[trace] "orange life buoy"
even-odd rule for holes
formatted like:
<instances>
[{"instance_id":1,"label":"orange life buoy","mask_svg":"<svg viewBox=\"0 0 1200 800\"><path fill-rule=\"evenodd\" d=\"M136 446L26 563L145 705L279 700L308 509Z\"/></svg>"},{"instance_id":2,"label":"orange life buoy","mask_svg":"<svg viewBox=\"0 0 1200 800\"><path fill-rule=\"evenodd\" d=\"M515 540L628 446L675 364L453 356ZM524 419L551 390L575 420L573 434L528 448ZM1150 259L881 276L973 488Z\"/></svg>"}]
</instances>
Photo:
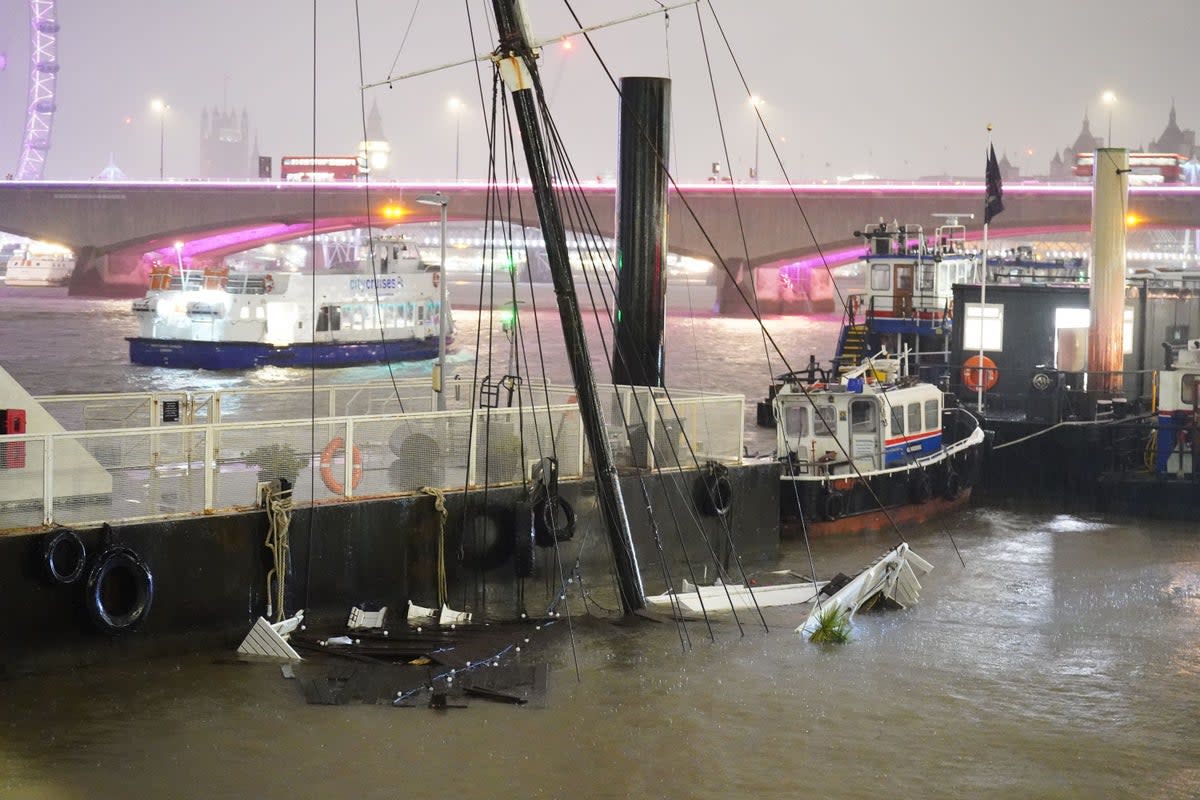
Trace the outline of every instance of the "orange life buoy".
<instances>
[{"instance_id":1,"label":"orange life buoy","mask_svg":"<svg viewBox=\"0 0 1200 800\"><path fill-rule=\"evenodd\" d=\"M970 391L977 391L982 387L985 391L993 388L998 380L998 370L995 363L989 357L976 355L965 360L962 369L962 382Z\"/></svg>"},{"instance_id":2,"label":"orange life buoy","mask_svg":"<svg viewBox=\"0 0 1200 800\"><path fill-rule=\"evenodd\" d=\"M344 493L344 485L334 477L332 466L333 459L338 452L344 450L344 440L340 437L335 437L327 445L320 458L320 473L323 481L329 490L339 495ZM361 452L355 445L352 449L352 469L351 488L357 488L361 481L363 473L363 462Z\"/></svg>"}]
</instances>

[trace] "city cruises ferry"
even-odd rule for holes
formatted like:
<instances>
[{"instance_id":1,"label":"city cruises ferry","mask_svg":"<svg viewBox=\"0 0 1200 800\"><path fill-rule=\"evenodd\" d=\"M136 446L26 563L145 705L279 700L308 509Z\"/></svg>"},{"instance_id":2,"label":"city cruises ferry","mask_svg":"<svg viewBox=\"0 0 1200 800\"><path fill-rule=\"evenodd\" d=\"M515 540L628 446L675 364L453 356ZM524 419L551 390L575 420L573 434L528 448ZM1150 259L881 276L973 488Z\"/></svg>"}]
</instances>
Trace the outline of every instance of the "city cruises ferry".
<instances>
[{"instance_id":1,"label":"city cruises ferry","mask_svg":"<svg viewBox=\"0 0 1200 800\"><path fill-rule=\"evenodd\" d=\"M777 435L777 455L782 464L781 511L785 522L803 521L810 533L833 533L873 527L860 516L895 507L907 507L923 517L940 499L952 503L965 500L978 477L985 435L976 418L964 409L946 405L946 395L937 387L905 373L906 358L882 352L864 359L861 365L826 383L819 374L792 373L774 388L773 404Z\"/></svg>"},{"instance_id":2,"label":"city cruises ferry","mask_svg":"<svg viewBox=\"0 0 1200 800\"><path fill-rule=\"evenodd\" d=\"M29 287L67 285L75 267L75 255L67 248L57 245L39 242L31 242L23 247L16 249L9 258L4 279L5 285Z\"/></svg>"},{"instance_id":3,"label":"city cruises ferry","mask_svg":"<svg viewBox=\"0 0 1200 800\"><path fill-rule=\"evenodd\" d=\"M134 364L219 370L277 366L336 366L434 358L438 352L442 309L440 299L440 270L423 265L415 248L401 242L383 242L387 257L378 257L376 271L334 271L317 275L294 272L243 273L212 266L201 269L175 269L159 263L152 267L147 295L134 301L132 309L139 323L139 335L128 338L130 358ZM453 327L448 315L446 328L448 340Z\"/></svg>"}]
</instances>

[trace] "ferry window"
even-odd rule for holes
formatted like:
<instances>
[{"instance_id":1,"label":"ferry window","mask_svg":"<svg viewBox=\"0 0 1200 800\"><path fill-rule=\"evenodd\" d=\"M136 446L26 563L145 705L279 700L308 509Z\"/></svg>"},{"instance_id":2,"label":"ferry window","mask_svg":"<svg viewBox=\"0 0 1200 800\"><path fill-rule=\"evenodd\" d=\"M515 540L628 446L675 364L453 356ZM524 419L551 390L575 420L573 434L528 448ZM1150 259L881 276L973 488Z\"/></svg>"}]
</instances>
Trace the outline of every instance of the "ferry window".
<instances>
[{"instance_id":1,"label":"ferry window","mask_svg":"<svg viewBox=\"0 0 1200 800\"><path fill-rule=\"evenodd\" d=\"M243 320L249 319L250 314L250 310L248 306L244 305L240 308L239 314L239 318Z\"/></svg>"},{"instance_id":2,"label":"ferry window","mask_svg":"<svg viewBox=\"0 0 1200 800\"><path fill-rule=\"evenodd\" d=\"M891 426L890 433L893 437L904 435L904 409L903 405L893 405L891 408Z\"/></svg>"},{"instance_id":3,"label":"ferry window","mask_svg":"<svg viewBox=\"0 0 1200 800\"><path fill-rule=\"evenodd\" d=\"M1181 377L1181 391L1180 402L1190 407L1195 400L1194 396L1197 374L1186 374Z\"/></svg>"},{"instance_id":4,"label":"ferry window","mask_svg":"<svg viewBox=\"0 0 1200 800\"><path fill-rule=\"evenodd\" d=\"M907 433L912 434L921 431L923 417L921 403L914 402L907 405Z\"/></svg>"},{"instance_id":5,"label":"ferry window","mask_svg":"<svg viewBox=\"0 0 1200 800\"><path fill-rule=\"evenodd\" d=\"M885 291L891 288L891 266L888 264L873 264L871 267L871 289L874 291Z\"/></svg>"},{"instance_id":6,"label":"ferry window","mask_svg":"<svg viewBox=\"0 0 1200 800\"><path fill-rule=\"evenodd\" d=\"M255 308L255 318L259 320L265 319L266 313L265 308L261 305Z\"/></svg>"},{"instance_id":7,"label":"ferry window","mask_svg":"<svg viewBox=\"0 0 1200 800\"><path fill-rule=\"evenodd\" d=\"M785 430L789 436L795 436L803 438L809 436L808 425L809 416L807 408L797 405L790 405L785 408Z\"/></svg>"},{"instance_id":8,"label":"ferry window","mask_svg":"<svg viewBox=\"0 0 1200 800\"><path fill-rule=\"evenodd\" d=\"M337 306L322 306L319 311L315 329L317 332L341 330L341 309Z\"/></svg>"},{"instance_id":9,"label":"ferry window","mask_svg":"<svg viewBox=\"0 0 1200 800\"><path fill-rule=\"evenodd\" d=\"M822 405L816 407L817 417L814 421L814 435L823 436L836 436L836 430L837 413L835 408L831 405Z\"/></svg>"},{"instance_id":10,"label":"ferry window","mask_svg":"<svg viewBox=\"0 0 1200 800\"><path fill-rule=\"evenodd\" d=\"M1123 354L1133 354L1134 326L1134 309L1131 307L1124 309L1123 326Z\"/></svg>"},{"instance_id":11,"label":"ferry window","mask_svg":"<svg viewBox=\"0 0 1200 800\"><path fill-rule=\"evenodd\" d=\"M936 266L932 263L928 264L923 264L920 268L918 278L918 291L932 293L935 288L935 272Z\"/></svg>"},{"instance_id":12,"label":"ferry window","mask_svg":"<svg viewBox=\"0 0 1200 800\"><path fill-rule=\"evenodd\" d=\"M420 324L424 322L425 314L425 309L424 305L418 305L416 309L417 313L417 323Z\"/></svg>"},{"instance_id":13,"label":"ferry window","mask_svg":"<svg viewBox=\"0 0 1200 800\"><path fill-rule=\"evenodd\" d=\"M926 430L937 430L940 426L940 422L939 403L937 399L931 399L926 401L924 406L925 424L924 426Z\"/></svg>"},{"instance_id":14,"label":"ferry window","mask_svg":"<svg viewBox=\"0 0 1200 800\"><path fill-rule=\"evenodd\" d=\"M965 318L963 326L963 350L969 351L982 349L997 352L1002 351L1004 306L1000 304L965 303Z\"/></svg>"},{"instance_id":15,"label":"ferry window","mask_svg":"<svg viewBox=\"0 0 1200 800\"><path fill-rule=\"evenodd\" d=\"M851 433L873 433L877 431L877 417L874 411L874 403L869 401L856 401L851 403Z\"/></svg>"}]
</instances>

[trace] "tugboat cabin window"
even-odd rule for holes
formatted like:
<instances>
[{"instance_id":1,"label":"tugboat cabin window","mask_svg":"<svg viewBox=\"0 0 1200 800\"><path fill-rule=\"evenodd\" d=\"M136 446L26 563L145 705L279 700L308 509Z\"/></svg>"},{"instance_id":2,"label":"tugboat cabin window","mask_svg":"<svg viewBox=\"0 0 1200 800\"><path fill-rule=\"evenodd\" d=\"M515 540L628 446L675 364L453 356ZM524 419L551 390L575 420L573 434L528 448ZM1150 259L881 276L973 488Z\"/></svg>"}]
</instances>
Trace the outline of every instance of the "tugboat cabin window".
<instances>
[{"instance_id":1,"label":"tugboat cabin window","mask_svg":"<svg viewBox=\"0 0 1200 800\"><path fill-rule=\"evenodd\" d=\"M873 433L877 432L877 417L874 411L874 403L867 401L855 401L850 405L851 415L851 432L856 434Z\"/></svg>"},{"instance_id":2,"label":"tugboat cabin window","mask_svg":"<svg viewBox=\"0 0 1200 800\"><path fill-rule=\"evenodd\" d=\"M341 329L341 311L340 306L330 306L321 306L316 323L316 332L337 331Z\"/></svg>"},{"instance_id":3,"label":"tugboat cabin window","mask_svg":"<svg viewBox=\"0 0 1200 800\"><path fill-rule=\"evenodd\" d=\"M785 407L785 429L788 435L803 438L807 438L809 434L808 423L809 417L808 408L797 405L789 405Z\"/></svg>"},{"instance_id":4,"label":"tugboat cabin window","mask_svg":"<svg viewBox=\"0 0 1200 800\"><path fill-rule=\"evenodd\" d=\"M874 291L885 291L891 289L891 265L887 264L871 264L871 289Z\"/></svg>"},{"instance_id":5,"label":"tugboat cabin window","mask_svg":"<svg viewBox=\"0 0 1200 800\"><path fill-rule=\"evenodd\" d=\"M893 437L904 435L904 406L901 404L891 405L891 428L890 432Z\"/></svg>"},{"instance_id":6,"label":"tugboat cabin window","mask_svg":"<svg viewBox=\"0 0 1200 800\"><path fill-rule=\"evenodd\" d=\"M940 424L939 402L936 398L925 401L924 416L925 414L925 430L934 430L938 428Z\"/></svg>"},{"instance_id":7,"label":"tugboat cabin window","mask_svg":"<svg viewBox=\"0 0 1200 800\"><path fill-rule=\"evenodd\" d=\"M1186 406L1190 406L1196 401L1195 392L1197 374L1189 374L1182 375L1180 383L1181 390L1180 397L1180 402Z\"/></svg>"},{"instance_id":8,"label":"tugboat cabin window","mask_svg":"<svg viewBox=\"0 0 1200 800\"><path fill-rule=\"evenodd\" d=\"M1004 306L1000 304L965 303L965 319L963 327L963 349L969 351L981 349L996 352L1002 351Z\"/></svg>"},{"instance_id":9,"label":"tugboat cabin window","mask_svg":"<svg viewBox=\"0 0 1200 800\"><path fill-rule=\"evenodd\" d=\"M920 401L908 404L907 411L907 433L912 434L918 432L922 429L922 410Z\"/></svg>"},{"instance_id":10,"label":"tugboat cabin window","mask_svg":"<svg viewBox=\"0 0 1200 800\"><path fill-rule=\"evenodd\" d=\"M836 436L836 432L837 410L831 405L816 406L817 417L814 421L814 435L819 436Z\"/></svg>"},{"instance_id":11,"label":"tugboat cabin window","mask_svg":"<svg viewBox=\"0 0 1200 800\"><path fill-rule=\"evenodd\" d=\"M933 293L935 290L935 265L931 263L927 264L922 264L919 269L918 280L918 291L924 293Z\"/></svg>"}]
</instances>

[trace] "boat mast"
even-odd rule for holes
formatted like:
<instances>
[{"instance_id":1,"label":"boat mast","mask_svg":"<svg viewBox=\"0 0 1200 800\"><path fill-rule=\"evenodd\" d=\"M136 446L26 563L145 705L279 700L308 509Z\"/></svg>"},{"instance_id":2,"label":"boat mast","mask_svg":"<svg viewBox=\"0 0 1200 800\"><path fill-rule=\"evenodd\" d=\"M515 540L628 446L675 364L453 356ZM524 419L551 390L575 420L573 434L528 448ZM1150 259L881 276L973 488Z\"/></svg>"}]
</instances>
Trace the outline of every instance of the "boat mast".
<instances>
[{"instance_id":1,"label":"boat mast","mask_svg":"<svg viewBox=\"0 0 1200 800\"><path fill-rule=\"evenodd\" d=\"M558 305L565 343L587 441L593 460L601 514L613 552L623 611L628 615L645 608L645 595L617 471L608 442L569 261L565 233L560 210L551 184L550 167L538 113L538 100L534 90L537 77L536 54L531 48L522 0L493 0L500 43L494 58L512 95Z\"/></svg>"}]
</instances>

